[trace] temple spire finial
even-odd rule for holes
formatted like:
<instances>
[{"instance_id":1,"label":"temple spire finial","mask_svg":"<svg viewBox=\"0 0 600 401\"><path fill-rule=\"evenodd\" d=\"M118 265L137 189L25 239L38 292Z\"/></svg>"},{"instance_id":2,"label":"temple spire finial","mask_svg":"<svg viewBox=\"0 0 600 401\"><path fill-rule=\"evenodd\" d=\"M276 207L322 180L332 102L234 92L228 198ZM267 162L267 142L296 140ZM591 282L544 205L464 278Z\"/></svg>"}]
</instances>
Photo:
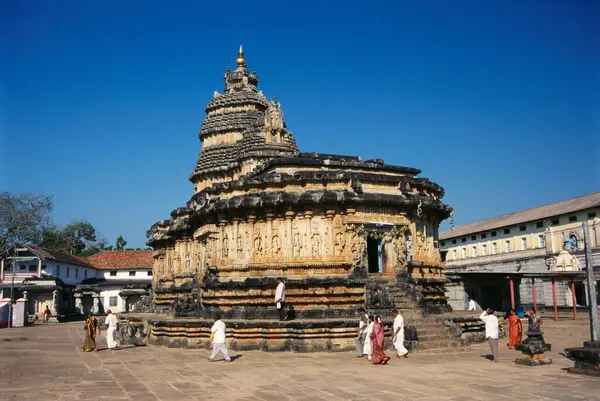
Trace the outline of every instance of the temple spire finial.
<instances>
[{"instance_id":1,"label":"temple spire finial","mask_svg":"<svg viewBox=\"0 0 600 401\"><path fill-rule=\"evenodd\" d=\"M246 66L246 62L244 56L243 48L241 44L239 49L238 56L236 62L239 68L245 68Z\"/></svg>"}]
</instances>

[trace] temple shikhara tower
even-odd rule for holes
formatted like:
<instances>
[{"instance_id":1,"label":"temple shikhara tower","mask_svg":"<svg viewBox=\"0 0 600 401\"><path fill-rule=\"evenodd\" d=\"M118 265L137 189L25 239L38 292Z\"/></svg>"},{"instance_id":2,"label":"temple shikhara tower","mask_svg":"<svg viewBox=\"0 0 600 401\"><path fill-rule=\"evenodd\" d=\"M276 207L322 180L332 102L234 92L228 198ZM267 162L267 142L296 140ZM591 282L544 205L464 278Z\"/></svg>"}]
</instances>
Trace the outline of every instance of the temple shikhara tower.
<instances>
[{"instance_id":1,"label":"temple shikhara tower","mask_svg":"<svg viewBox=\"0 0 600 401\"><path fill-rule=\"evenodd\" d=\"M293 135L286 126L282 107L275 98L268 100L258 88L258 75L248 70L241 46L236 70L224 73L224 93L215 92L208 104L199 135L202 145L197 162L189 178L194 187L194 194L184 207L173 210L170 219L155 223L148 232L149 244L154 248L153 300L156 310L169 312L174 319L152 321L150 339L156 343L180 341L190 346L208 339L211 320L218 310L227 322L233 348L306 349L343 349L353 344L356 333L356 309L360 307L387 316L393 308L409 309L415 313L433 313L447 311L442 266L438 245L438 226L452 211L441 200L445 192L442 187L418 175L422 172L415 168L387 165L381 159L367 160L352 156L300 152ZM287 303L291 306L289 321L278 322L274 297L277 276L285 278Z\"/></svg>"}]
</instances>

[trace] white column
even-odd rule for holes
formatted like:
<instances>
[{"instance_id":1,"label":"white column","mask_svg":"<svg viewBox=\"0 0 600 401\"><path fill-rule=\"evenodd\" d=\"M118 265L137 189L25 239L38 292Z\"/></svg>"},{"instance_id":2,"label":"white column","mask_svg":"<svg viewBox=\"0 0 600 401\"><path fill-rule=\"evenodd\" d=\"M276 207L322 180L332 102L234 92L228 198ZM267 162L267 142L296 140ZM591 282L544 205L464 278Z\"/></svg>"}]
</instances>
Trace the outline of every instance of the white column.
<instances>
[{"instance_id":1,"label":"white column","mask_svg":"<svg viewBox=\"0 0 600 401\"><path fill-rule=\"evenodd\" d=\"M41 270L42 262L41 258L38 258L38 268L37 277L41 277Z\"/></svg>"},{"instance_id":2,"label":"white column","mask_svg":"<svg viewBox=\"0 0 600 401\"><path fill-rule=\"evenodd\" d=\"M0 262L0 282L4 280L4 259L1 259Z\"/></svg>"}]
</instances>

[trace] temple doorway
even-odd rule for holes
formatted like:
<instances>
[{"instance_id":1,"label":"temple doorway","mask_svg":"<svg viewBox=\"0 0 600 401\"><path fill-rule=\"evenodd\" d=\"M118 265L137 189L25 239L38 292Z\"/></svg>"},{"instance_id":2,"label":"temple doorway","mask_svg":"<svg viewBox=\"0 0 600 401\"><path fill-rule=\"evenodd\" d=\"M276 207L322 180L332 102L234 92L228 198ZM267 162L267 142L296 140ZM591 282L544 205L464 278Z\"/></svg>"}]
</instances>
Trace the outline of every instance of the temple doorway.
<instances>
[{"instance_id":1,"label":"temple doorway","mask_svg":"<svg viewBox=\"0 0 600 401\"><path fill-rule=\"evenodd\" d=\"M382 265L383 267L382 258L383 251L382 246L382 241L383 240L369 237L367 239L367 247L368 269L368 273L373 274L382 273Z\"/></svg>"}]
</instances>

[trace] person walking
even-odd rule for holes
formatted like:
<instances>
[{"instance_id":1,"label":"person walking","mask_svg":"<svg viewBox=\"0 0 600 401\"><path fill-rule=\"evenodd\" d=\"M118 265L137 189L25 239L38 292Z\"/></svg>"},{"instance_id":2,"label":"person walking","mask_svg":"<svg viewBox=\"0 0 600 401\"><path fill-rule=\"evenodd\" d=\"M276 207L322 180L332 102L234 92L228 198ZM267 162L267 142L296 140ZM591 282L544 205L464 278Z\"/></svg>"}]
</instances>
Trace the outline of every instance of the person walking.
<instances>
[{"instance_id":1,"label":"person walking","mask_svg":"<svg viewBox=\"0 0 600 401\"><path fill-rule=\"evenodd\" d=\"M404 345L404 322L403 317L395 308L392 312L392 316L394 317L393 328L392 341L395 348L397 352L397 358L399 359L408 356L408 351Z\"/></svg>"},{"instance_id":2,"label":"person walking","mask_svg":"<svg viewBox=\"0 0 600 401\"><path fill-rule=\"evenodd\" d=\"M285 308L285 286L283 278L279 277L278 276L277 281L278 284L276 288L275 297L276 308L278 312L279 316L279 320L283 321L287 320L287 314Z\"/></svg>"},{"instance_id":3,"label":"person walking","mask_svg":"<svg viewBox=\"0 0 600 401\"><path fill-rule=\"evenodd\" d=\"M52 314L50 310L47 305L46 305L45 309L43 313L44 325L48 325L49 318L51 315Z\"/></svg>"},{"instance_id":4,"label":"person walking","mask_svg":"<svg viewBox=\"0 0 600 401\"><path fill-rule=\"evenodd\" d=\"M357 331L356 346L356 357L361 359L364 355L364 345L366 336L366 332L368 325L368 317L364 308L358 308L359 322L359 326Z\"/></svg>"},{"instance_id":5,"label":"person walking","mask_svg":"<svg viewBox=\"0 0 600 401\"><path fill-rule=\"evenodd\" d=\"M112 351L116 348L117 344L116 337L116 333L118 326L118 321L117 317L113 314L111 310L107 310L107 315L105 323L108 327L107 332L107 343L108 349Z\"/></svg>"},{"instance_id":6,"label":"person walking","mask_svg":"<svg viewBox=\"0 0 600 401\"><path fill-rule=\"evenodd\" d=\"M371 357L371 362L374 364L386 364L391 359L384 353L383 349L385 337L384 336L384 330L382 318L378 314L375 318L372 332L370 336L372 354Z\"/></svg>"},{"instance_id":7,"label":"person walking","mask_svg":"<svg viewBox=\"0 0 600 401\"><path fill-rule=\"evenodd\" d=\"M218 314L214 323L211 329L211 338L213 342L213 347L212 352L209 358L209 362L214 362L219 351L223 354L225 362L231 362L231 358L228 352L226 344L226 327L225 323L221 320Z\"/></svg>"},{"instance_id":8,"label":"person walking","mask_svg":"<svg viewBox=\"0 0 600 401\"><path fill-rule=\"evenodd\" d=\"M98 323L96 318L90 313L86 319L84 328L86 332L86 336L82 350L84 352L89 352L96 351L96 345L95 340L97 331L100 335L102 330L98 330Z\"/></svg>"},{"instance_id":9,"label":"person walking","mask_svg":"<svg viewBox=\"0 0 600 401\"><path fill-rule=\"evenodd\" d=\"M485 335L488 341L493 357L493 361L497 363L499 360L498 341L499 331L498 322L498 318L494 314L494 310L491 308L487 308L479 317L485 324Z\"/></svg>"},{"instance_id":10,"label":"person walking","mask_svg":"<svg viewBox=\"0 0 600 401\"><path fill-rule=\"evenodd\" d=\"M373 354L371 343L371 334L373 333L374 321L374 316L369 314L368 318L368 322L367 327L365 333L365 339L363 349L363 354L367 355L369 362L372 358L372 352Z\"/></svg>"}]
</instances>

